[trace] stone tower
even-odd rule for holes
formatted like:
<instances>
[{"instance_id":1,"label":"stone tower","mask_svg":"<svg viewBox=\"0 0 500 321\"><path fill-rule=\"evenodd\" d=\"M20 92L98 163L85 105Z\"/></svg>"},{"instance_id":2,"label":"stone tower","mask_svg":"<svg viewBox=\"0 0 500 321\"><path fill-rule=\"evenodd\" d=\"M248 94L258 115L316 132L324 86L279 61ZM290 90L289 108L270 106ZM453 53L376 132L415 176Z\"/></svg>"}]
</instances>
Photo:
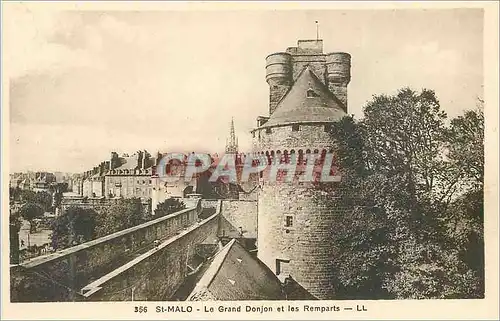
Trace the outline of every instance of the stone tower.
<instances>
[{"instance_id":1,"label":"stone tower","mask_svg":"<svg viewBox=\"0 0 500 321\"><path fill-rule=\"evenodd\" d=\"M274 162L287 163L294 159L298 163L296 176L305 168L307 160L314 156L321 161L326 152L334 152L334 142L329 133L330 125L345 116L347 111L347 86L350 80L350 55L346 53L323 53L323 40L299 40L297 47L288 48L285 52L271 54L266 59L266 79L270 87L269 117L260 116L257 120L257 127L252 131L254 152L262 156L270 165ZM335 297L333 280L335 275L331 261L334 255L332 245L335 229L333 225L334 219L344 209L326 207L322 201L334 197L335 188L334 183L300 182L296 180L290 182L266 180L270 173L262 173L258 198L258 257L281 278L290 276L311 294L320 299L331 299Z\"/></svg>"}]
</instances>

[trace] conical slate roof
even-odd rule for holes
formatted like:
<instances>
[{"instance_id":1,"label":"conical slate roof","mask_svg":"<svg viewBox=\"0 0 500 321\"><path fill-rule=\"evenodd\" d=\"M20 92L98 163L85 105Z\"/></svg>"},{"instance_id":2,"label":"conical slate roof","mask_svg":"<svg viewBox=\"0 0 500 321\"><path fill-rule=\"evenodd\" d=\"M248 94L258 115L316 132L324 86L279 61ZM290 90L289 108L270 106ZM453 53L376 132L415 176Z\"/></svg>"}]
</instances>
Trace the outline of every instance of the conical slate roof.
<instances>
[{"instance_id":1,"label":"conical slate roof","mask_svg":"<svg viewBox=\"0 0 500 321\"><path fill-rule=\"evenodd\" d=\"M297 79L291 88L278 104L277 108L266 123L262 127L305 122L332 122L337 121L345 116L344 107L341 101L331 93L328 89L307 66L299 75Z\"/></svg>"}]
</instances>

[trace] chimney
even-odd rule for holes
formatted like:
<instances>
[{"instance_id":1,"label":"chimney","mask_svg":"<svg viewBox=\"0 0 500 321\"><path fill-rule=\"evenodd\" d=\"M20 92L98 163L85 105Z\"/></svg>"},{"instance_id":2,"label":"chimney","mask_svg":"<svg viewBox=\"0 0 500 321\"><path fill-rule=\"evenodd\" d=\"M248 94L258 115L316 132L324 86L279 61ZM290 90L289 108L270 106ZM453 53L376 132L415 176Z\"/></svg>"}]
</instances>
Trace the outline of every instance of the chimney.
<instances>
[{"instance_id":1,"label":"chimney","mask_svg":"<svg viewBox=\"0 0 500 321\"><path fill-rule=\"evenodd\" d=\"M162 155L158 150L157 155L155 162L155 165L158 166L162 158Z\"/></svg>"},{"instance_id":2,"label":"chimney","mask_svg":"<svg viewBox=\"0 0 500 321\"><path fill-rule=\"evenodd\" d=\"M146 150L143 151L142 164L142 169L146 169L148 164L147 159L148 161L148 154Z\"/></svg>"},{"instance_id":3,"label":"chimney","mask_svg":"<svg viewBox=\"0 0 500 321\"><path fill-rule=\"evenodd\" d=\"M143 155L142 151L137 151L136 154L135 159L136 163L136 167L138 168L142 168L142 163Z\"/></svg>"},{"instance_id":4,"label":"chimney","mask_svg":"<svg viewBox=\"0 0 500 321\"><path fill-rule=\"evenodd\" d=\"M115 152L111 152L111 155L109 165L109 169L112 170L116 167L117 164L116 163L117 157L118 159L118 154Z\"/></svg>"}]
</instances>

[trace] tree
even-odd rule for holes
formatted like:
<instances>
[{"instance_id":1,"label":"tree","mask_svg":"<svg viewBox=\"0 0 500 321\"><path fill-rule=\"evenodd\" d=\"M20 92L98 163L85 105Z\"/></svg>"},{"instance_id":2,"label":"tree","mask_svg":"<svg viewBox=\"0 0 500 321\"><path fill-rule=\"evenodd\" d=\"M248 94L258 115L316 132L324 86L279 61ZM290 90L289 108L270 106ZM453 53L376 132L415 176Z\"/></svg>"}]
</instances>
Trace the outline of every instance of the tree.
<instances>
[{"instance_id":1,"label":"tree","mask_svg":"<svg viewBox=\"0 0 500 321\"><path fill-rule=\"evenodd\" d=\"M19 214L18 212L11 212L9 216L9 224L15 226L18 232L19 232L21 227L22 223L20 219Z\"/></svg>"},{"instance_id":2,"label":"tree","mask_svg":"<svg viewBox=\"0 0 500 321\"><path fill-rule=\"evenodd\" d=\"M460 179L456 182L461 195L453 200L443 218L446 228L446 233L450 243L456 246L460 258L474 274L478 281L478 285L471 288L471 297L482 298L484 294L484 115L482 106L483 102L479 99L477 109L467 111L462 115L452 120L448 133L448 159L460 174Z\"/></svg>"},{"instance_id":3,"label":"tree","mask_svg":"<svg viewBox=\"0 0 500 321\"><path fill-rule=\"evenodd\" d=\"M186 208L184 203L181 201L175 198L168 198L163 202L159 204L158 205L154 212L155 214L155 218L161 217L177 212Z\"/></svg>"},{"instance_id":4,"label":"tree","mask_svg":"<svg viewBox=\"0 0 500 321\"><path fill-rule=\"evenodd\" d=\"M9 218L9 229L10 241L9 239L10 247L10 264L19 264L19 252L20 248L19 239L19 233L21 226L21 221L17 212L11 212Z\"/></svg>"},{"instance_id":5,"label":"tree","mask_svg":"<svg viewBox=\"0 0 500 321\"><path fill-rule=\"evenodd\" d=\"M26 203L20 208L19 212L22 218L26 220L30 223L30 233L32 233L36 231L36 227L34 223L34 219L43 216L44 212L43 208L38 205L39 204L33 203Z\"/></svg>"},{"instance_id":6,"label":"tree","mask_svg":"<svg viewBox=\"0 0 500 321\"><path fill-rule=\"evenodd\" d=\"M39 191L34 195L33 202L34 202L40 205L44 211L45 212L51 211L52 207L52 196L50 193L43 191Z\"/></svg>"},{"instance_id":7,"label":"tree","mask_svg":"<svg viewBox=\"0 0 500 321\"><path fill-rule=\"evenodd\" d=\"M22 189L24 190L21 190L19 195L20 201L25 203L30 202L35 202L35 197L36 193L34 191L28 190Z\"/></svg>"},{"instance_id":8,"label":"tree","mask_svg":"<svg viewBox=\"0 0 500 321\"><path fill-rule=\"evenodd\" d=\"M477 284L471 287L472 298L482 298L484 294L484 200L483 189L478 189L470 191L453 201L448 209L445 216L446 236L449 238L448 243L453 244L456 251L457 257L460 258L473 273L477 280Z\"/></svg>"},{"instance_id":9,"label":"tree","mask_svg":"<svg viewBox=\"0 0 500 321\"><path fill-rule=\"evenodd\" d=\"M56 250L72 246L92 240L95 236L96 220L96 214L94 210L77 207L70 207L60 216L55 219L51 226L52 230L51 240L52 246Z\"/></svg>"},{"instance_id":10,"label":"tree","mask_svg":"<svg viewBox=\"0 0 500 321\"><path fill-rule=\"evenodd\" d=\"M462 248L457 246L457 239L450 234L450 212L452 207L465 205L456 203L456 198L464 192L459 188L467 178L459 164L467 167L469 162L477 168L482 156L478 150L482 148L480 118L467 113L462 118L453 119L449 128L445 126L446 115L441 109L433 91L423 89L420 94L405 87L394 96L376 96L364 107L364 118L356 123L352 117L347 117L332 126L332 136L337 142L338 160L344 179L338 188L345 190L342 197L331 200L329 206L342 206L353 209L338 219L335 232L336 242L334 263L338 271L339 294L348 298L461 298L478 297L479 271L482 267L475 269L464 259L472 247L480 247L481 243L462 242ZM475 221L466 233L477 231L475 239L479 239L482 234L479 221ZM457 135L466 124L469 129L469 136ZM477 144L467 156L463 153L469 144ZM463 223L463 216L454 220Z\"/></svg>"},{"instance_id":11,"label":"tree","mask_svg":"<svg viewBox=\"0 0 500 321\"><path fill-rule=\"evenodd\" d=\"M447 132L447 140L448 157L451 163L458 169L461 174L461 186L470 189L481 189L483 185L484 175L484 113L482 107L482 101L479 101L477 108L474 110L468 110L462 115L452 120L449 128Z\"/></svg>"},{"instance_id":12,"label":"tree","mask_svg":"<svg viewBox=\"0 0 500 321\"><path fill-rule=\"evenodd\" d=\"M19 200L20 192L21 194L21 189L18 187L9 187L9 194L10 198L12 201L16 201Z\"/></svg>"},{"instance_id":13,"label":"tree","mask_svg":"<svg viewBox=\"0 0 500 321\"><path fill-rule=\"evenodd\" d=\"M57 191L56 191L53 196L53 208L56 208L60 206L63 198L63 194L61 192Z\"/></svg>"},{"instance_id":14,"label":"tree","mask_svg":"<svg viewBox=\"0 0 500 321\"><path fill-rule=\"evenodd\" d=\"M132 198L130 199L120 199L116 201L116 204L102 209L97 217L97 223L96 232L98 238L118 231L138 225L145 222L143 206L140 198Z\"/></svg>"}]
</instances>

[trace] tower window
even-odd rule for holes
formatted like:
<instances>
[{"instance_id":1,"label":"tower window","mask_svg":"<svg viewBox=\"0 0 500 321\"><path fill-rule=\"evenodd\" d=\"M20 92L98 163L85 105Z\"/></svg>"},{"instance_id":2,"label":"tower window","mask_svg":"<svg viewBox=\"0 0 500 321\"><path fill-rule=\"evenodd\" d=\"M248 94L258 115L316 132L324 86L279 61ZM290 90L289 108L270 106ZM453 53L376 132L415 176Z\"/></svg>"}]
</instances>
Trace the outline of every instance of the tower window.
<instances>
[{"instance_id":1,"label":"tower window","mask_svg":"<svg viewBox=\"0 0 500 321\"><path fill-rule=\"evenodd\" d=\"M292 125L292 131L300 131L300 126L299 124L296 124Z\"/></svg>"},{"instance_id":2,"label":"tower window","mask_svg":"<svg viewBox=\"0 0 500 321\"><path fill-rule=\"evenodd\" d=\"M293 217L288 215L287 214L285 221L285 227L292 227L293 225Z\"/></svg>"},{"instance_id":3,"label":"tower window","mask_svg":"<svg viewBox=\"0 0 500 321\"><path fill-rule=\"evenodd\" d=\"M306 97L309 98L319 97L319 95L312 89L308 89L306 93Z\"/></svg>"},{"instance_id":4,"label":"tower window","mask_svg":"<svg viewBox=\"0 0 500 321\"><path fill-rule=\"evenodd\" d=\"M290 263L290 260L288 259L276 259L276 275L280 275L283 271L285 267L285 271L286 269L286 263Z\"/></svg>"},{"instance_id":5,"label":"tower window","mask_svg":"<svg viewBox=\"0 0 500 321\"><path fill-rule=\"evenodd\" d=\"M330 132L332 128L331 124L328 124L324 126L324 131L326 132Z\"/></svg>"},{"instance_id":6,"label":"tower window","mask_svg":"<svg viewBox=\"0 0 500 321\"><path fill-rule=\"evenodd\" d=\"M272 133L272 129L270 128L266 128L266 134L271 134Z\"/></svg>"}]
</instances>

